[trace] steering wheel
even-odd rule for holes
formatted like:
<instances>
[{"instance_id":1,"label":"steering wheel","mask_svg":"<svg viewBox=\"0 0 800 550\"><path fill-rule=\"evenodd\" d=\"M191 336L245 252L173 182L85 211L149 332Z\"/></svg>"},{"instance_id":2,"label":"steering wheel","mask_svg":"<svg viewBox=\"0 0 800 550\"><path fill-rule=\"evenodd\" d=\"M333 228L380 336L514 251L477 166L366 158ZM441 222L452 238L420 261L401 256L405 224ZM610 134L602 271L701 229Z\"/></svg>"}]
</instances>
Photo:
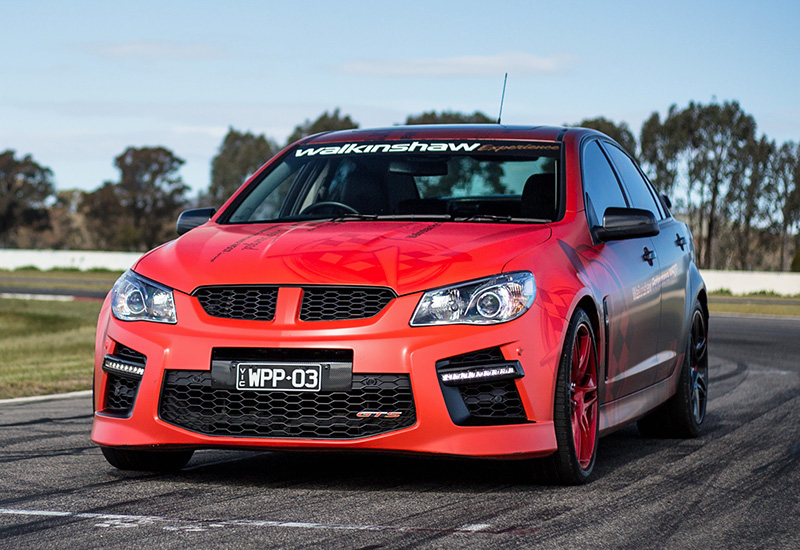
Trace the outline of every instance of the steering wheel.
<instances>
[{"instance_id":1,"label":"steering wheel","mask_svg":"<svg viewBox=\"0 0 800 550\"><path fill-rule=\"evenodd\" d=\"M358 211L354 208L346 204L340 202L330 201L324 201L316 203L310 205L304 209L298 214L302 215L309 214L326 207L331 208L337 208L344 211L348 213L358 214Z\"/></svg>"}]
</instances>

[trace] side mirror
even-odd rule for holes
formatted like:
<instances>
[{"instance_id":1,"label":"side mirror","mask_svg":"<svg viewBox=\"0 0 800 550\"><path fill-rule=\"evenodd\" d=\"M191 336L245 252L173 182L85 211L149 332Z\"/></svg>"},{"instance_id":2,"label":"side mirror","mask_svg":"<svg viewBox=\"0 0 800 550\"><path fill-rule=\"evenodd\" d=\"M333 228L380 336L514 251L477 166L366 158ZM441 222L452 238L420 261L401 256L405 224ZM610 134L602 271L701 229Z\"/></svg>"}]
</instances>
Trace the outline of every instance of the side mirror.
<instances>
[{"instance_id":1,"label":"side mirror","mask_svg":"<svg viewBox=\"0 0 800 550\"><path fill-rule=\"evenodd\" d=\"M178 217L176 230L179 235L183 235L192 229L201 225L209 221L216 211L216 208L200 208L183 211Z\"/></svg>"},{"instance_id":2,"label":"side mirror","mask_svg":"<svg viewBox=\"0 0 800 550\"><path fill-rule=\"evenodd\" d=\"M601 242L654 236L659 233L658 223L653 213L648 210L631 208L609 207L604 214L603 225L595 228L595 235Z\"/></svg>"}]
</instances>

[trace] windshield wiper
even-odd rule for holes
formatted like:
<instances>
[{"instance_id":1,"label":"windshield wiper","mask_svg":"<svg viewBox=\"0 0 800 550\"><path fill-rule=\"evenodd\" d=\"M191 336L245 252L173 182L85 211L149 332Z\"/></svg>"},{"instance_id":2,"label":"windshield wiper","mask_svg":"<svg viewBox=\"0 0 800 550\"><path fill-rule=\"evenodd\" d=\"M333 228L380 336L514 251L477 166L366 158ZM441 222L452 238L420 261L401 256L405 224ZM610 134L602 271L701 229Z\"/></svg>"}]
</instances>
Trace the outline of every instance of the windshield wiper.
<instances>
[{"instance_id":1,"label":"windshield wiper","mask_svg":"<svg viewBox=\"0 0 800 550\"><path fill-rule=\"evenodd\" d=\"M332 221L360 220L421 220L437 220L448 221L453 219L453 216L446 214L372 214L350 213L346 213L329 219Z\"/></svg>"},{"instance_id":2,"label":"windshield wiper","mask_svg":"<svg viewBox=\"0 0 800 550\"><path fill-rule=\"evenodd\" d=\"M454 219L452 215L446 214L424 214L418 213L416 214L395 214L379 215L377 219L384 220L440 220L445 221Z\"/></svg>"},{"instance_id":3,"label":"windshield wiper","mask_svg":"<svg viewBox=\"0 0 800 550\"><path fill-rule=\"evenodd\" d=\"M509 215L473 214L475 215L460 217L456 217L454 221L461 222L502 222L525 223L547 223L551 220L536 219L532 218L525 218L513 217Z\"/></svg>"},{"instance_id":4,"label":"windshield wiper","mask_svg":"<svg viewBox=\"0 0 800 550\"><path fill-rule=\"evenodd\" d=\"M462 217L457 217L456 221L464 222L479 221L499 221L508 222L513 220L512 216L506 215L477 214L476 214Z\"/></svg>"},{"instance_id":5,"label":"windshield wiper","mask_svg":"<svg viewBox=\"0 0 800 550\"><path fill-rule=\"evenodd\" d=\"M376 220L379 216L376 214L371 214L353 213L347 212L349 213L342 214L338 216L327 218L331 221L362 220Z\"/></svg>"}]
</instances>

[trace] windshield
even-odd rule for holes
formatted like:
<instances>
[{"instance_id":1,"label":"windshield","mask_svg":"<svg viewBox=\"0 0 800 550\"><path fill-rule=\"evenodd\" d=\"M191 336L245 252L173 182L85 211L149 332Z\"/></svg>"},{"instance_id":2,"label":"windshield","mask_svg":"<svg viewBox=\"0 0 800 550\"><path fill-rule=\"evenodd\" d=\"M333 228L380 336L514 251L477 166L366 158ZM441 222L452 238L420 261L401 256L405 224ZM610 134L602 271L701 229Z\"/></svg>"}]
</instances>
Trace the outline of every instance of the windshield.
<instances>
[{"instance_id":1,"label":"windshield","mask_svg":"<svg viewBox=\"0 0 800 550\"><path fill-rule=\"evenodd\" d=\"M432 218L446 220L542 222L555 220L558 212L558 177L560 149L558 144L532 142L415 141L386 143L366 142L300 146L288 152L279 163L259 180L252 182L242 195L223 216L223 223L245 223L328 218L381 219Z\"/></svg>"}]
</instances>

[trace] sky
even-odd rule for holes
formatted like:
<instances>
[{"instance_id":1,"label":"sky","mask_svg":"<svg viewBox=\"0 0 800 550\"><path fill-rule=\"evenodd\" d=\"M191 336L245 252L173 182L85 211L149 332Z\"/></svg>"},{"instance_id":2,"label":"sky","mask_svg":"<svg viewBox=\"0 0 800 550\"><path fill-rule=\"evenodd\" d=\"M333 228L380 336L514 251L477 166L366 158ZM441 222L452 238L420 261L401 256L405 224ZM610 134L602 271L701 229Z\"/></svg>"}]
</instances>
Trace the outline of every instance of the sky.
<instances>
[{"instance_id":1,"label":"sky","mask_svg":"<svg viewBox=\"0 0 800 550\"><path fill-rule=\"evenodd\" d=\"M729 0L651 2L633 1L416 1L205 1L201 0L71 1L0 0L0 151L11 149L52 169L57 189L93 190L120 177L112 162L128 147L165 146L186 161L180 173L194 194L208 188L211 162L229 128L263 134L283 145L295 126L337 107L364 128L399 125L410 115L432 110L479 111L497 117L505 72L509 73L502 118L504 124L570 124L599 116L627 123L638 137L642 122L656 111L663 117L671 105L734 101L755 118L759 132L778 142L800 141L800 3L796 0L749 2Z\"/></svg>"}]
</instances>

